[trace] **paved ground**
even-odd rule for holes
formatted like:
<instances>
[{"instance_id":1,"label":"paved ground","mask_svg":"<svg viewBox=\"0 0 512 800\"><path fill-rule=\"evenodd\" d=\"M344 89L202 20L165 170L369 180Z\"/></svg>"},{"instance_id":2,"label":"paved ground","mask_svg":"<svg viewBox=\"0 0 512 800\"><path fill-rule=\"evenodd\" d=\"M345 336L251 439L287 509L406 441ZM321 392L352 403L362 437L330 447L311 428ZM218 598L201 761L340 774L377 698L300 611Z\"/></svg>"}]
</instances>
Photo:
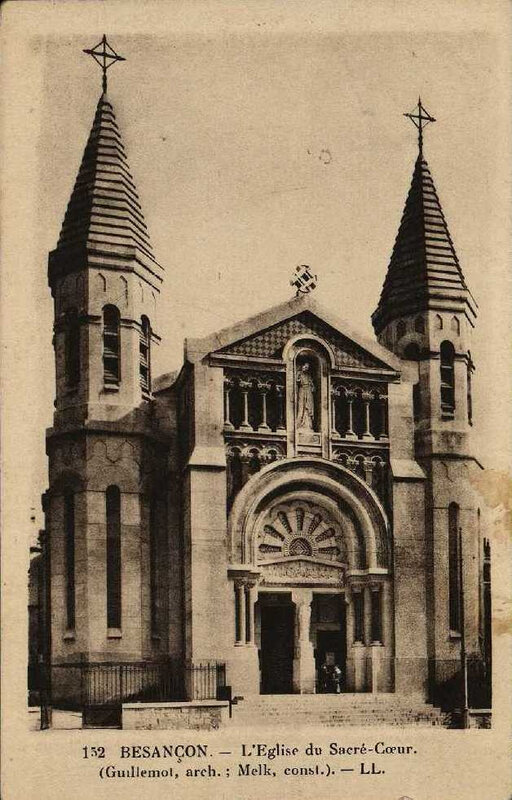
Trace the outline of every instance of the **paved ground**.
<instances>
[{"instance_id":1,"label":"paved ground","mask_svg":"<svg viewBox=\"0 0 512 800\"><path fill-rule=\"evenodd\" d=\"M59 730L64 730L81 729L82 725L82 718L80 713L71 711L54 710L52 716L52 728ZM40 707L33 707L29 709L29 730L40 730Z\"/></svg>"}]
</instances>

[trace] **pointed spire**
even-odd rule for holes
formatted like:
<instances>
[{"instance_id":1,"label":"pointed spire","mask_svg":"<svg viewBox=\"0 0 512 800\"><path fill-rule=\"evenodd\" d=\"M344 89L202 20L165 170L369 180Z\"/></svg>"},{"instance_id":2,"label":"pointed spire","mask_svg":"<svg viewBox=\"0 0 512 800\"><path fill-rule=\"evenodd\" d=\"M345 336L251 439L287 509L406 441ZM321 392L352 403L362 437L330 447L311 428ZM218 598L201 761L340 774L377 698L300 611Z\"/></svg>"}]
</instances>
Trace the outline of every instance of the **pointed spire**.
<instances>
[{"instance_id":1,"label":"pointed spire","mask_svg":"<svg viewBox=\"0 0 512 800\"><path fill-rule=\"evenodd\" d=\"M432 177L427 163L423 156L421 129L424 110L420 100L417 126L419 131L419 153L415 165L411 184L377 309L372 316L372 323L377 334L393 319L433 308L465 311L472 320L476 315L476 304L466 284Z\"/></svg>"},{"instance_id":2,"label":"pointed spire","mask_svg":"<svg viewBox=\"0 0 512 800\"><path fill-rule=\"evenodd\" d=\"M63 261L69 261L70 251L87 251L104 252L126 258L136 252L137 260L141 261L152 271L158 272L162 269L155 260L136 188L128 164L112 104L104 92L99 98L93 123L64 219L57 247L50 255L50 265L59 263L65 268Z\"/></svg>"}]
</instances>

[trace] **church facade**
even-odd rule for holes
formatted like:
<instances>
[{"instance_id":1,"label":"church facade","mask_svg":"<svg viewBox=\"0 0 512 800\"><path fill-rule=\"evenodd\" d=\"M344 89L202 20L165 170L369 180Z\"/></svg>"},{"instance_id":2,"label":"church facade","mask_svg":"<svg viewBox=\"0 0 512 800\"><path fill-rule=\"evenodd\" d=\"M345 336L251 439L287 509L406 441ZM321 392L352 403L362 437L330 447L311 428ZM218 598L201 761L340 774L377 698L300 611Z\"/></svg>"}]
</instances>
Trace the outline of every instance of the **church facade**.
<instances>
[{"instance_id":1,"label":"church facade","mask_svg":"<svg viewBox=\"0 0 512 800\"><path fill-rule=\"evenodd\" d=\"M485 657L483 585L484 537L475 476L480 469L471 444L471 339L477 308L462 273L429 169L420 148L395 245L373 320L375 340L364 339L307 293L203 339L186 339L183 365L178 374L152 375L152 354L159 341L156 312L165 273L154 256L111 102L105 92L100 98L58 243L49 258L49 281L55 308L56 401L53 427L46 433L50 484L44 500L51 569L51 660L53 664L92 663L223 662L234 695L320 692L322 666L339 665L343 692L382 692L431 700L460 670L461 656Z\"/></svg>"}]
</instances>

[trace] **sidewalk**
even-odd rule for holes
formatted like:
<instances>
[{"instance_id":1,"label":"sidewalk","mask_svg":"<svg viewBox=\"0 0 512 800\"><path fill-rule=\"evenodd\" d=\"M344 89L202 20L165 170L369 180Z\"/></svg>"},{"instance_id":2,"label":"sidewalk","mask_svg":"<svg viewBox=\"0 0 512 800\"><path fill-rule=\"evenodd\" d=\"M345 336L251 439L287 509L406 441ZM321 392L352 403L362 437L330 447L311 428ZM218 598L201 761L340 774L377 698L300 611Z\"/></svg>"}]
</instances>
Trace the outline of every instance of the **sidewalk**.
<instances>
[{"instance_id":1,"label":"sidewalk","mask_svg":"<svg viewBox=\"0 0 512 800\"><path fill-rule=\"evenodd\" d=\"M57 710L53 710L52 715L52 728L60 730L82 729L82 717L80 712ZM31 707L28 709L29 721L29 730L40 730L40 707Z\"/></svg>"}]
</instances>

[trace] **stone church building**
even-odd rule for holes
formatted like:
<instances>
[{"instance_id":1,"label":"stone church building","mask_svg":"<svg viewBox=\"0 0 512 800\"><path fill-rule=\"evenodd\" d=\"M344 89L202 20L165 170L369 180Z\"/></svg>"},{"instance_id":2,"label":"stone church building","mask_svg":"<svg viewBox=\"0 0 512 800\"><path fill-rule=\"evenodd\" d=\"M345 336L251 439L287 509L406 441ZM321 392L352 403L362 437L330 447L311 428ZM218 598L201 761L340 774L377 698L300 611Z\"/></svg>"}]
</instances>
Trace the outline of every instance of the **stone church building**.
<instances>
[{"instance_id":1,"label":"stone church building","mask_svg":"<svg viewBox=\"0 0 512 800\"><path fill-rule=\"evenodd\" d=\"M481 469L472 447L471 342L477 308L463 275L429 168L420 148L397 236L372 321L376 339L365 339L307 293L202 339L186 339L182 370L157 377L152 370L152 354L160 342L156 315L160 292L166 291L165 272L155 258L110 98L101 94L57 245L49 257L49 284L53 298L56 392L53 428L48 430L49 486L44 499L51 568L51 661L55 664L120 662L224 663L233 695L319 693L322 665L340 665L342 692L389 693L429 700L459 672L462 653L480 658L486 645L483 573L484 545L475 475Z\"/></svg>"}]
</instances>

